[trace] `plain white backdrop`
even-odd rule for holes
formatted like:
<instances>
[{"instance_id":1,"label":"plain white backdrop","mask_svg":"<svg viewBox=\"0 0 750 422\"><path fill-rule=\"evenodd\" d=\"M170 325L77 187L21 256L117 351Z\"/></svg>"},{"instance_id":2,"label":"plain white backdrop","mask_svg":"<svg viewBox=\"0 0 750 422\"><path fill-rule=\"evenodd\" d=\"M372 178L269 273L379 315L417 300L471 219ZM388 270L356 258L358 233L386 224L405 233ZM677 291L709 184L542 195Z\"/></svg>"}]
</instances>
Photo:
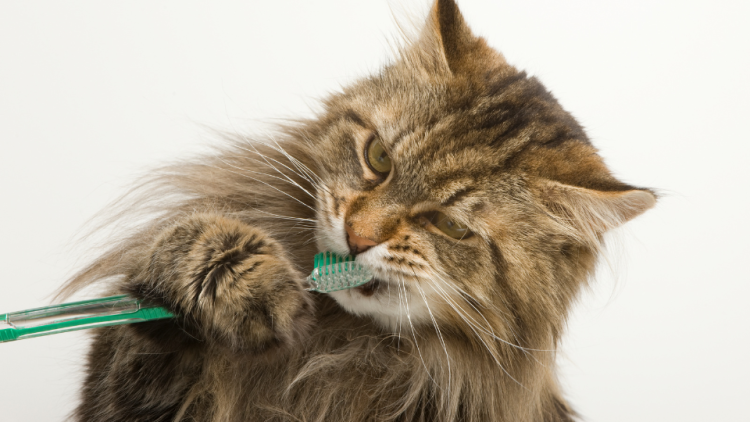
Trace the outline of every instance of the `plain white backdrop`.
<instances>
[{"instance_id":1,"label":"plain white backdrop","mask_svg":"<svg viewBox=\"0 0 750 422\"><path fill-rule=\"evenodd\" d=\"M663 196L657 206L616 234L611 260L575 309L559 358L561 382L571 403L589 421L748 421L750 310L748 159L750 155L750 58L750 4L746 1L532 1L458 0L468 24L515 65L540 78L582 123L616 175L628 183L659 189ZM393 15L403 19L410 13L421 21L430 1L285 0L270 2L2 2L0 10L0 313L48 305L51 293L91 256L76 239L85 223L151 167L201 150L214 142L202 126L249 132L261 130L270 119L308 115L322 96L377 69L391 57L389 44L398 34ZM75 407L87 345L86 334L70 333L0 345L0 421L61 421Z\"/></svg>"}]
</instances>

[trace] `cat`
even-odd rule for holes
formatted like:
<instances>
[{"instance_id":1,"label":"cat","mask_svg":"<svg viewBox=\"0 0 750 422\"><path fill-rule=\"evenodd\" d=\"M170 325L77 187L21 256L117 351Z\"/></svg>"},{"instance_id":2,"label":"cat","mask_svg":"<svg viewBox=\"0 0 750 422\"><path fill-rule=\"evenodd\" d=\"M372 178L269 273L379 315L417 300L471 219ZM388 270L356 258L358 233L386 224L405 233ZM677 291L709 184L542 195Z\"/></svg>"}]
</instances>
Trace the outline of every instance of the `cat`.
<instances>
[{"instance_id":1,"label":"cat","mask_svg":"<svg viewBox=\"0 0 750 422\"><path fill-rule=\"evenodd\" d=\"M570 306L595 269L603 234L655 206L655 192L620 182L612 176L581 127L538 80L509 65L503 56L470 31L454 0L436 0L418 37L402 49L397 59L380 72L328 97L318 117L287 125L276 138L261 140L228 135L225 147L198 160L167 166L141 187L142 194L123 215L146 211L150 218L68 282L61 291L62 297L93 283L106 281L110 294L128 294L162 305L179 317L175 319L97 329L89 355L81 402L72 417L81 421L571 421L577 417L560 392L555 372L555 353ZM351 255L374 272L376 278L361 287L326 294L307 291L304 279L318 250Z\"/></svg>"}]
</instances>

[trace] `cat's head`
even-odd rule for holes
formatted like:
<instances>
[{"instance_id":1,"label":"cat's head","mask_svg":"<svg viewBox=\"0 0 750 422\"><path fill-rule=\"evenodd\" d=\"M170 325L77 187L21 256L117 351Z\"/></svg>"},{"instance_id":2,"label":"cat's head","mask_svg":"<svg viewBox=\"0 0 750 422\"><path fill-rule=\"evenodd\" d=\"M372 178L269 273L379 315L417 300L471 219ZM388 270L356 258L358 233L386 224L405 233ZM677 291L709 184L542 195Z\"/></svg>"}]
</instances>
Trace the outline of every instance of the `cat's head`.
<instances>
[{"instance_id":1,"label":"cat's head","mask_svg":"<svg viewBox=\"0 0 750 422\"><path fill-rule=\"evenodd\" d=\"M573 297L593 269L602 234L654 206L655 194L615 180L580 126L539 82L509 65L502 56L470 31L453 0L437 0L419 37L401 52L400 58L377 75L361 81L329 99L323 117L310 128L320 180L317 196L317 237L319 249L345 254L356 253L358 260L374 269L376 280L362 287L331 294L348 312L372 317L386 328L396 330L403 324L446 323L470 325L508 337L517 330L555 336Z\"/></svg>"}]
</instances>

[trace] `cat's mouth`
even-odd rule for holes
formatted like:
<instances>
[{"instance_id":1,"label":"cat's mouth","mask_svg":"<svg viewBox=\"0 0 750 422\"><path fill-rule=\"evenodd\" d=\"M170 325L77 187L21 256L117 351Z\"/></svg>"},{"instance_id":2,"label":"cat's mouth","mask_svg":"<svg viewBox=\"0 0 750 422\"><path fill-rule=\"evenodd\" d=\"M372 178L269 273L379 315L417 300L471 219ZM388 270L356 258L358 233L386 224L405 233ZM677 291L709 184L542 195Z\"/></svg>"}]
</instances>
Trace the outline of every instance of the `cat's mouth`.
<instances>
[{"instance_id":1,"label":"cat's mouth","mask_svg":"<svg viewBox=\"0 0 750 422\"><path fill-rule=\"evenodd\" d=\"M385 282L377 278L373 278L373 279L363 285L356 287L355 289L364 296L369 297L376 293Z\"/></svg>"}]
</instances>

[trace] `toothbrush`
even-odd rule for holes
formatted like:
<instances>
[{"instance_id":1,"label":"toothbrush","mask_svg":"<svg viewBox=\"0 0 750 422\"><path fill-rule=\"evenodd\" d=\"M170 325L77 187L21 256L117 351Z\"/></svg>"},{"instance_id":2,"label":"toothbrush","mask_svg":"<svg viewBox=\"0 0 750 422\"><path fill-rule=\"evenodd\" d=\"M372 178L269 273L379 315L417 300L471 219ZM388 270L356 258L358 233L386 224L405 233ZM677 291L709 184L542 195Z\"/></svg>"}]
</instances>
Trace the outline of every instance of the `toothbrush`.
<instances>
[{"instance_id":1,"label":"toothbrush","mask_svg":"<svg viewBox=\"0 0 750 422\"><path fill-rule=\"evenodd\" d=\"M61 304L4 314L0 314L0 343L83 329L133 323L170 318L175 316L166 309L126 295L120 295L97 299ZM307 290L326 293L355 287L365 284L373 278L372 273L365 267L355 262L353 256L341 256L328 252L315 254L313 270L306 280L310 286Z\"/></svg>"}]
</instances>

